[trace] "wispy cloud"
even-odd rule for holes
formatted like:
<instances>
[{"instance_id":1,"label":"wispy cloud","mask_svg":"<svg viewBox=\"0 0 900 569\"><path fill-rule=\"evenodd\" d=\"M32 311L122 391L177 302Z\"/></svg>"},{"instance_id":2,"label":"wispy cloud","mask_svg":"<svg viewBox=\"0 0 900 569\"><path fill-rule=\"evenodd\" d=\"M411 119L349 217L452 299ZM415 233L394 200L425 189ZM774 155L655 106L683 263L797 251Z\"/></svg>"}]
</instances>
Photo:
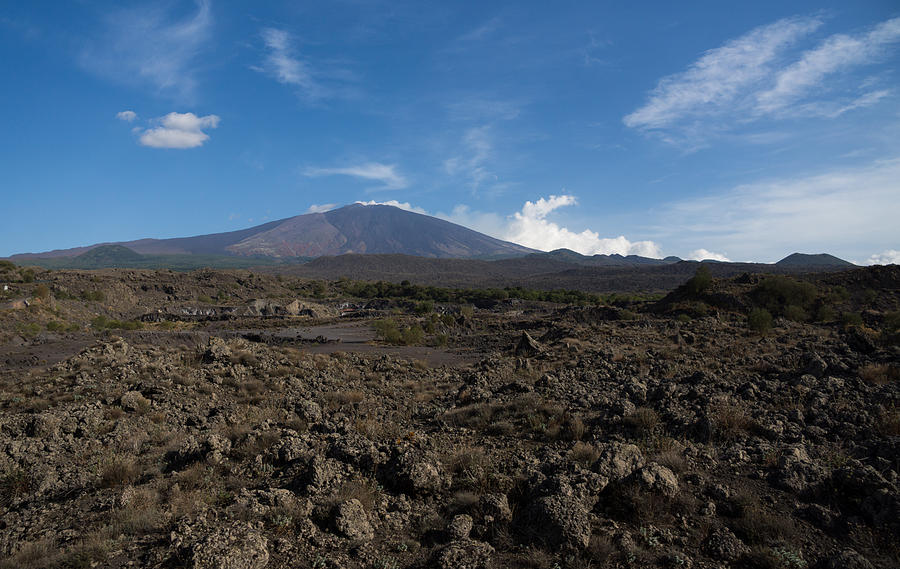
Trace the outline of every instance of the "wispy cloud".
<instances>
[{"instance_id":1,"label":"wispy cloud","mask_svg":"<svg viewBox=\"0 0 900 569\"><path fill-rule=\"evenodd\" d=\"M117 112L116 117L118 119L127 122L132 122L137 119L137 115L134 111L128 110Z\"/></svg>"},{"instance_id":2,"label":"wispy cloud","mask_svg":"<svg viewBox=\"0 0 900 569\"><path fill-rule=\"evenodd\" d=\"M388 190L396 190L405 188L409 185L407 179L397 171L396 165L373 162L354 166L329 168L310 167L304 170L304 175L310 177L317 177L335 175L343 175L381 182L383 185L375 189Z\"/></svg>"},{"instance_id":3,"label":"wispy cloud","mask_svg":"<svg viewBox=\"0 0 900 569\"><path fill-rule=\"evenodd\" d=\"M196 60L211 37L213 19L209 0L197 0L195 13L185 18L178 19L171 17L158 3L132 8L114 10L105 17L105 28L98 38L91 41L80 54L79 61L88 70L121 83L151 87L159 93L179 99L192 99L197 83Z\"/></svg>"},{"instance_id":4,"label":"wispy cloud","mask_svg":"<svg viewBox=\"0 0 900 569\"><path fill-rule=\"evenodd\" d=\"M783 51L798 40L818 28L823 23L817 18L790 18L757 28L742 37L730 41L721 47L709 50L684 72L662 78L644 105L624 118L625 124L630 127L644 129L664 129L686 119L719 114L727 110L729 105L737 99L743 97L748 88L757 87L772 71L772 65Z\"/></svg>"},{"instance_id":5,"label":"wispy cloud","mask_svg":"<svg viewBox=\"0 0 900 569\"><path fill-rule=\"evenodd\" d=\"M267 53L262 64L251 68L271 77L280 83L297 88L298 96L312 103L335 97L345 98L354 95L355 89L347 88L347 83L355 81L355 75L348 70L336 67L324 70L313 66L310 62L299 54L295 46L297 40L288 31L274 28L265 28L261 33Z\"/></svg>"},{"instance_id":6,"label":"wispy cloud","mask_svg":"<svg viewBox=\"0 0 900 569\"><path fill-rule=\"evenodd\" d=\"M872 243L882 243L886 248L900 242L900 226L896 222L896 212L900 210L900 158L877 161L861 167L833 169L820 173L741 185L715 195L685 200L665 206L658 220L661 225L656 238L678 243L701 242L717 250L726 250L733 259L759 261L775 261L794 251L831 252L851 258L860 258L870 254Z\"/></svg>"},{"instance_id":7,"label":"wispy cloud","mask_svg":"<svg viewBox=\"0 0 900 569\"><path fill-rule=\"evenodd\" d=\"M494 35L496 31L502 26L502 21L499 17L494 17L457 37L452 43L449 50L458 50L467 49L477 43L485 40Z\"/></svg>"},{"instance_id":8,"label":"wispy cloud","mask_svg":"<svg viewBox=\"0 0 900 569\"><path fill-rule=\"evenodd\" d=\"M757 94L758 108L761 112L774 112L784 109L820 86L826 77L840 71L876 60L884 54L888 46L900 41L900 17L878 24L867 32L854 36L842 34L832 35L815 48L804 52L798 60L777 73L774 87Z\"/></svg>"},{"instance_id":9,"label":"wispy cloud","mask_svg":"<svg viewBox=\"0 0 900 569\"><path fill-rule=\"evenodd\" d=\"M140 131L139 141L141 145L155 148L184 149L202 146L210 137L203 130L217 128L221 118L216 115L210 115L199 117L192 113L182 113L172 112L154 121L158 126Z\"/></svg>"},{"instance_id":10,"label":"wispy cloud","mask_svg":"<svg viewBox=\"0 0 900 569\"><path fill-rule=\"evenodd\" d=\"M760 27L705 53L683 72L662 78L643 105L622 119L626 126L657 135L666 141L688 147L701 147L709 138L765 118L774 119L813 117L835 118L850 111L874 105L892 93L886 89L872 89L869 84L854 77L851 72L859 66L879 61L892 45L900 41L900 17L886 21L856 35L836 34L829 36L812 49L797 51L798 44L822 26L824 22L818 17L794 17Z\"/></svg>"},{"instance_id":11,"label":"wispy cloud","mask_svg":"<svg viewBox=\"0 0 900 569\"><path fill-rule=\"evenodd\" d=\"M444 160L444 170L452 176L462 176L467 179L467 183L472 192L478 191L485 182L498 180L498 176L487 168L487 163L493 152L493 144L490 125L469 128L464 134L462 140L463 154Z\"/></svg>"}]
</instances>

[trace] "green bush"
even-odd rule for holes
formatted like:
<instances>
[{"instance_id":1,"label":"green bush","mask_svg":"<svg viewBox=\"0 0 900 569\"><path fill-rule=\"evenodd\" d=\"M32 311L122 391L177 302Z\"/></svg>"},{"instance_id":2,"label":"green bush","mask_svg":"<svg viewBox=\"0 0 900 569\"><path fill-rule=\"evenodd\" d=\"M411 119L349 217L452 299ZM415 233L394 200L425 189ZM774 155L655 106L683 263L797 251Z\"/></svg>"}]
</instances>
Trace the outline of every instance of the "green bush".
<instances>
[{"instance_id":1,"label":"green bush","mask_svg":"<svg viewBox=\"0 0 900 569\"><path fill-rule=\"evenodd\" d=\"M384 342L395 344L400 342L401 338L401 332L396 322L392 319L381 319L383 320L378 320L373 323L377 336L381 338Z\"/></svg>"},{"instance_id":2,"label":"green bush","mask_svg":"<svg viewBox=\"0 0 900 569\"><path fill-rule=\"evenodd\" d=\"M401 328L395 320L389 318L376 321L373 323L377 336L386 342L391 344L410 345L422 344L424 338L424 331L422 327L417 324L410 326Z\"/></svg>"},{"instance_id":3,"label":"green bush","mask_svg":"<svg viewBox=\"0 0 900 569\"><path fill-rule=\"evenodd\" d=\"M134 320L122 321L114 319L109 319L102 315L100 315L91 320L91 326L96 329L100 330L107 329L135 330L143 328L142 323Z\"/></svg>"},{"instance_id":4,"label":"green bush","mask_svg":"<svg viewBox=\"0 0 900 569\"><path fill-rule=\"evenodd\" d=\"M843 325L848 327L853 326L859 326L863 324L863 320L861 315L857 313L850 312L846 312L841 314L841 322Z\"/></svg>"},{"instance_id":5,"label":"green bush","mask_svg":"<svg viewBox=\"0 0 900 569\"><path fill-rule=\"evenodd\" d=\"M783 315L787 319L799 322L804 322L808 319L808 315L806 311L802 308L798 306L794 305L790 305L785 307Z\"/></svg>"},{"instance_id":6,"label":"green bush","mask_svg":"<svg viewBox=\"0 0 900 569\"><path fill-rule=\"evenodd\" d=\"M34 288L34 296L41 299L45 300L50 297L50 290L45 284L40 284Z\"/></svg>"},{"instance_id":7,"label":"green bush","mask_svg":"<svg viewBox=\"0 0 900 569\"><path fill-rule=\"evenodd\" d=\"M429 300L418 303L415 309L416 314L423 315L430 313L434 310L434 302Z\"/></svg>"},{"instance_id":8,"label":"green bush","mask_svg":"<svg viewBox=\"0 0 900 569\"><path fill-rule=\"evenodd\" d=\"M836 311L830 306L826 305L822 305L817 309L816 316L816 320L819 322L828 322L836 320L837 315Z\"/></svg>"},{"instance_id":9,"label":"green bush","mask_svg":"<svg viewBox=\"0 0 900 569\"><path fill-rule=\"evenodd\" d=\"M900 311L895 311L889 313L885 315L883 323L883 327L886 332L890 334L900 333Z\"/></svg>"},{"instance_id":10,"label":"green bush","mask_svg":"<svg viewBox=\"0 0 900 569\"><path fill-rule=\"evenodd\" d=\"M768 310L771 314L784 315L787 307L792 306L799 307L805 311L810 309L817 296L817 290L814 285L804 282L799 282L785 276L776 276L765 279L756 286L751 295L757 305Z\"/></svg>"},{"instance_id":11,"label":"green bush","mask_svg":"<svg viewBox=\"0 0 900 569\"><path fill-rule=\"evenodd\" d=\"M24 283L29 283L34 282L35 274L33 269L25 269L21 271L21 277Z\"/></svg>"},{"instance_id":12,"label":"green bush","mask_svg":"<svg viewBox=\"0 0 900 569\"><path fill-rule=\"evenodd\" d=\"M105 295L102 291L96 290L94 291L82 291L81 296L82 300L90 301L101 302L105 300Z\"/></svg>"},{"instance_id":13,"label":"green bush","mask_svg":"<svg viewBox=\"0 0 900 569\"><path fill-rule=\"evenodd\" d=\"M771 313L767 310L763 308L755 308L749 313L747 323L749 328L754 331L762 334L771 330L773 321Z\"/></svg>"},{"instance_id":14,"label":"green bush","mask_svg":"<svg viewBox=\"0 0 900 569\"><path fill-rule=\"evenodd\" d=\"M209 296L204 294L202 294L197 297L198 302L206 304L211 304L215 301Z\"/></svg>"},{"instance_id":15,"label":"green bush","mask_svg":"<svg viewBox=\"0 0 900 569\"><path fill-rule=\"evenodd\" d=\"M694 276L685 283L685 289L688 294L695 295L702 293L710 287L712 283L712 276L709 267L706 265L701 264L696 271Z\"/></svg>"},{"instance_id":16,"label":"green bush","mask_svg":"<svg viewBox=\"0 0 900 569\"><path fill-rule=\"evenodd\" d=\"M406 328L402 331L401 338L401 342L405 345L416 345L422 343L424 336L424 331L421 326L416 324Z\"/></svg>"}]
</instances>

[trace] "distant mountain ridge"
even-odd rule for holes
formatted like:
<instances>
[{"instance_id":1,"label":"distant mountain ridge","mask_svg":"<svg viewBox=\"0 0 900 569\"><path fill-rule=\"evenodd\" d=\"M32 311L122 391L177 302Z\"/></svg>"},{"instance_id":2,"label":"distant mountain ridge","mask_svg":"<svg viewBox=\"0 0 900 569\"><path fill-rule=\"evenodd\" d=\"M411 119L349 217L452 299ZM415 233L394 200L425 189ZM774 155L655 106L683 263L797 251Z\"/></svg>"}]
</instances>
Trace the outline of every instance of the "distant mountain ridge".
<instances>
[{"instance_id":1,"label":"distant mountain ridge","mask_svg":"<svg viewBox=\"0 0 900 569\"><path fill-rule=\"evenodd\" d=\"M219 268L244 268L303 263L313 259L323 259L322 263L312 263L310 269L326 265L334 269L345 264L334 257L349 255L348 261L369 267L368 274L376 275L379 269L371 263L385 263L384 272L396 271L387 267L396 263L407 267L413 258L430 259L495 261L476 270L492 273L526 275L546 274L585 269L648 269L675 265L684 261L674 256L658 259L634 255L606 254L584 255L568 249L543 252L492 237L444 220L386 205L366 205L357 203L322 213L303 214L236 231L168 239L143 239L114 243L105 243L63 250L15 255L9 258L16 263L29 263L50 268L92 269L107 268L168 268L187 270L204 267ZM850 268L855 265L831 255L794 253L773 264L748 264L754 267L768 267L792 271ZM740 264L722 262L735 268ZM444 272L452 263L439 269ZM427 264L429 271L437 267Z\"/></svg>"},{"instance_id":2,"label":"distant mountain ridge","mask_svg":"<svg viewBox=\"0 0 900 569\"><path fill-rule=\"evenodd\" d=\"M402 254L433 258L497 258L524 255L537 252L533 249L494 238L453 223L391 206L354 204L326 212L304 214L237 231L171 239L144 239L114 243L105 243L63 250L14 255L9 258L14 261L78 256L98 247L112 245L125 247L136 253L144 255L206 255L295 259L352 253L365 254Z\"/></svg>"}]
</instances>

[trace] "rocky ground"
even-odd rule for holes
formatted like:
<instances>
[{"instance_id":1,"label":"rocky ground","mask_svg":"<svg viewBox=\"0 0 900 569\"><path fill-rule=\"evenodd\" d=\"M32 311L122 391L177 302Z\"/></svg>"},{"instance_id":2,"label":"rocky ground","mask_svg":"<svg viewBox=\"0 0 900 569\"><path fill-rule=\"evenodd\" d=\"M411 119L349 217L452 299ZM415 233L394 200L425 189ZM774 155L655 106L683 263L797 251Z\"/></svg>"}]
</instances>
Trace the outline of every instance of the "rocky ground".
<instances>
[{"instance_id":1,"label":"rocky ground","mask_svg":"<svg viewBox=\"0 0 900 569\"><path fill-rule=\"evenodd\" d=\"M615 306L581 306L507 300L482 308L451 304L339 298L330 285L236 272L53 271L14 285L0 314L0 561L0 567L393 568L527 568L652 567L890 568L900 566L900 317L900 268L888 267L821 276L801 285L748 276L726 281L696 280L657 302L622 302ZM349 319L382 333L363 350L322 339L311 343L284 331ZM432 360L385 344L387 317L404 340L444 354ZM753 320L765 308L772 320Z\"/></svg>"}]
</instances>

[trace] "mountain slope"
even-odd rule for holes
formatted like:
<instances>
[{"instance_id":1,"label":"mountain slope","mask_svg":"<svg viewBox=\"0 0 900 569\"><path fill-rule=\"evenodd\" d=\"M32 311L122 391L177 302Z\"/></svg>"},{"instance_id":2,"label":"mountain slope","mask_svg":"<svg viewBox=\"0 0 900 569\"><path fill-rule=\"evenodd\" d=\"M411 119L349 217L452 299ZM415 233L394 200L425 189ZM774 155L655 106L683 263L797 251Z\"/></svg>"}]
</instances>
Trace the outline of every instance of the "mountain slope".
<instances>
[{"instance_id":1,"label":"mountain slope","mask_svg":"<svg viewBox=\"0 0 900 569\"><path fill-rule=\"evenodd\" d=\"M14 255L10 258L17 261L45 258L74 257L101 246L123 246L141 255L222 255L287 259L356 253L402 254L433 258L494 258L516 256L534 253L533 249L496 239L453 223L390 206L353 204L329 212L306 214L271 222L243 230L190 237L166 239L145 239L116 243L108 243L43 253Z\"/></svg>"}]
</instances>

